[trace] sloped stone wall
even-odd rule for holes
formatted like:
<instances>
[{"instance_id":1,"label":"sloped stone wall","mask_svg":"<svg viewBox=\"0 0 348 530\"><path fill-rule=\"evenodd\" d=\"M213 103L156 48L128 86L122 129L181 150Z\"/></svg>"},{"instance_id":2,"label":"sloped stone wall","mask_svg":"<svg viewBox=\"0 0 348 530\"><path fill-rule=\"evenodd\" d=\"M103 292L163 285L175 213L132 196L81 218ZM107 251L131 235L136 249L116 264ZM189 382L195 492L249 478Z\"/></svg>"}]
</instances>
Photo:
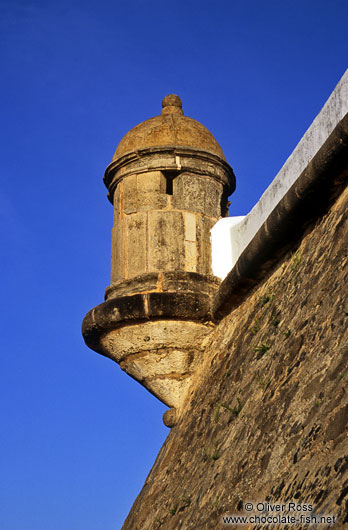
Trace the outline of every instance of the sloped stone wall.
<instances>
[{"instance_id":1,"label":"sloped stone wall","mask_svg":"<svg viewBox=\"0 0 348 530\"><path fill-rule=\"evenodd\" d=\"M204 357L180 422L171 431L124 525L124 530L173 529L210 529L223 528L222 517L228 514L245 515L245 501L289 502L312 504L315 514L334 515L338 521L335 528L342 528L348 521L348 335L347 208L348 196L347 189L324 216L309 227L301 240L242 304L217 325L207 341Z\"/></svg>"}]
</instances>

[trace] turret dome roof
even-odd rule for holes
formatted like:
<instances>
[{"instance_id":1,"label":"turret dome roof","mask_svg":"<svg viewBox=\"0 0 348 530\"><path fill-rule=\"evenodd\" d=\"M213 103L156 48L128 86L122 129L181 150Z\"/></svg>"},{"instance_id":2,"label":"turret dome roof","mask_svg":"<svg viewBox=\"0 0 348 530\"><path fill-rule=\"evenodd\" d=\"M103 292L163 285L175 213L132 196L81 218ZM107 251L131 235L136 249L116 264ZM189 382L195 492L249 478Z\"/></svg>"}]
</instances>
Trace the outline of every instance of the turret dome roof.
<instances>
[{"instance_id":1,"label":"turret dome roof","mask_svg":"<svg viewBox=\"0 0 348 530\"><path fill-rule=\"evenodd\" d=\"M193 119L183 115L181 99L177 95L171 94L162 99L162 113L141 123L133 128L124 136L119 144L113 157L113 161L117 160L127 153L149 148L164 147L170 146L191 148L210 153L217 156L225 161L224 153L218 143L208 129L199 122Z\"/></svg>"}]
</instances>

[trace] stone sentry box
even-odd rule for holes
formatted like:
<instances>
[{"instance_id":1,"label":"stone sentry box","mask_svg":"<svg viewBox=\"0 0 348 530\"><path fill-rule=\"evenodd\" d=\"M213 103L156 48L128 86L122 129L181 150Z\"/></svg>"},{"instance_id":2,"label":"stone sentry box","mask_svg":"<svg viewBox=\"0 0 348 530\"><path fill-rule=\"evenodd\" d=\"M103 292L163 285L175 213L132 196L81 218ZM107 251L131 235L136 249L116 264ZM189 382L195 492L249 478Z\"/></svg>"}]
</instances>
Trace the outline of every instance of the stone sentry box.
<instances>
[{"instance_id":1,"label":"stone sentry box","mask_svg":"<svg viewBox=\"0 0 348 530\"><path fill-rule=\"evenodd\" d=\"M171 427L178 419L181 405L202 352L204 340L211 331L211 300L221 281L212 274L210 231L218 219L228 215L227 198L235 190L235 177L214 137L202 124L183 115L181 100L177 95L168 95L162 102L162 114L135 126L121 141L110 164L105 171L104 181L109 191L108 196L114 207L114 224L112 232L111 283L105 294L105 301L87 314L83 323L83 335L87 345L96 351L118 362L123 369L173 410L164 414L164 422Z\"/></svg>"}]
</instances>

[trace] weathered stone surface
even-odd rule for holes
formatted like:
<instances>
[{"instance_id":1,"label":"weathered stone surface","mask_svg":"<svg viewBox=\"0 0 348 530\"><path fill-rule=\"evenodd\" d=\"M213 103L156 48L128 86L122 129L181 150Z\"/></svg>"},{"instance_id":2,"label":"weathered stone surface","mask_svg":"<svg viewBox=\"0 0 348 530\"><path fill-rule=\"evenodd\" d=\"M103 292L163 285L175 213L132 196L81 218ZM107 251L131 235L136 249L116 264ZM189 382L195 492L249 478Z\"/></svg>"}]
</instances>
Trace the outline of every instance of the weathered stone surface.
<instances>
[{"instance_id":1,"label":"weathered stone surface","mask_svg":"<svg viewBox=\"0 0 348 530\"><path fill-rule=\"evenodd\" d=\"M106 290L105 295L105 299L109 299L144 292L154 292L152 291L163 292L182 293L186 292L202 294L210 296L214 295L221 282L218 278L210 275L184 271L166 271L155 273L146 273L129 279L114 281Z\"/></svg>"},{"instance_id":2,"label":"weathered stone surface","mask_svg":"<svg viewBox=\"0 0 348 530\"><path fill-rule=\"evenodd\" d=\"M168 195L162 195L155 193L145 193L141 196L138 195L137 208L137 212L143 212L156 209L157 210L165 209L168 204Z\"/></svg>"},{"instance_id":3,"label":"weathered stone surface","mask_svg":"<svg viewBox=\"0 0 348 530\"><path fill-rule=\"evenodd\" d=\"M171 106L170 112L165 108L169 105L164 106L161 115L150 119L136 126L124 136L117 148L113 159L118 159L127 152L150 147L162 145L164 146L168 145L187 146L201 149L215 154L224 159L224 155L220 147L214 137L203 125L196 121L183 115L181 107L175 106Z\"/></svg>"},{"instance_id":4,"label":"weathered stone surface","mask_svg":"<svg viewBox=\"0 0 348 530\"><path fill-rule=\"evenodd\" d=\"M230 195L235 189L235 177L232 168L228 165L226 161L216 155L197 149L187 147L158 145L160 146L128 153L110 164L107 168L104 177L104 181L109 191L109 199L113 202L114 193L119 183L128 176L150 172L163 171L189 172L194 175L211 178L224 187L224 194Z\"/></svg>"},{"instance_id":5,"label":"weathered stone surface","mask_svg":"<svg viewBox=\"0 0 348 530\"><path fill-rule=\"evenodd\" d=\"M137 212L163 209L167 207L168 197L166 194L166 180L162 172L158 171L148 172L137 175L137 183L136 187L133 191L137 196Z\"/></svg>"},{"instance_id":6,"label":"weathered stone surface","mask_svg":"<svg viewBox=\"0 0 348 530\"><path fill-rule=\"evenodd\" d=\"M223 188L222 184L211 179L207 179L205 186L205 215L212 217L215 219L218 219L226 214L222 210L222 206L221 202L223 192Z\"/></svg>"},{"instance_id":7,"label":"weathered stone surface","mask_svg":"<svg viewBox=\"0 0 348 530\"><path fill-rule=\"evenodd\" d=\"M114 200L114 218L111 241L111 282L115 282L124 278L125 272L125 266L124 246L125 240L123 214L123 183L120 183L115 193Z\"/></svg>"},{"instance_id":8,"label":"weathered stone surface","mask_svg":"<svg viewBox=\"0 0 348 530\"><path fill-rule=\"evenodd\" d=\"M221 282L219 279L211 275L182 271L172 271L163 273L162 278L162 287L163 291L170 291L181 292L185 291L211 295L215 293Z\"/></svg>"},{"instance_id":9,"label":"weathered stone surface","mask_svg":"<svg viewBox=\"0 0 348 530\"><path fill-rule=\"evenodd\" d=\"M145 388L151 392L168 406L171 407L181 407L190 385L191 381L190 374L186 377L182 376L177 376L176 374L173 376L155 377L143 380L142 383Z\"/></svg>"},{"instance_id":10,"label":"weathered stone surface","mask_svg":"<svg viewBox=\"0 0 348 530\"><path fill-rule=\"evenodd\" d=\"M113 356L104 347L103 339L106 334L119 328L141 322L145 322L151 319L188 320L212 325L210 312L211 302L211 294L195 291L169 292L157 292L141 293L120 297L110 298L87 313L82 323L82 331L85 342L90 348L106 356Z\"/></svg>"},{"instance_id":11,"label":"weathered stone surface","mask_svg":"<svg viewBox=\"0 0 348 530\"><path fill-rule=\"evenodd\" d=\"M211 242L210 231L216 220L205 216L201 216L197 215L197 236L198 258L198 271L202 274L212 274L212 261Z\"/></svg>"},{"instance_id":12,"label":"weathered stone surface","mask_svg":"<svg viewBox=\"0 0 348 530\"><path fill-rule=\"evenodd\" d=\"M121 216L123 212L123 182L120 182L116 190L115 189L114 200L114 224L120 222Z\"/></svg>"},{"instance_id":13,"label":"weathered stone surface","mask_svg":"<svg viewBox=\"0 0 348 530\"><path fill-rule=\"evenodd\" d=\"M125 326L111 331L101 337L102 349L108 352L108 356L120 364L121 368L138 381L170 407L180 407L190 382L190 377L201 357L203 340L211 333L212 327L194 322L178 320L159 320Z\"/></svg>"},{"instance_id":14,"label":"weathered stone surface","mask_svg":"<svg viewBox=\"0 0 348 530\"><path fill-rule=\"evenodd\" d=\"M148 313L149 317L171 317L181 319L202 320L210 320L210 315L211 297L202 293L185 293L176 292L172 293L158 292L153 292L148 294Z\"/></svg>"},{"instance_id":15,"label":"weathered stone surface","mask_svg":"<svg viewBox=\"0 0 348 530\"><path fill-rule=\"evenodd\" d=\"M185 212L184 215L184 222L185 230L184 235L185 241L196 242L197 238L196 227L196 215L193 213Z\"/></svg>"},{"instance_id":16,"label":"weathered stone surface","mask_svg":"<svg viewBox=\"0 0 348 530\"><path fill-rule=\"evenodd\" d=\"M125 214L131 214L137 212L137 195L136 191L137 187L137 175L131 175L123 180L123 193L124 197L123 198L124 202L123 209Z\"/></svg>"},{"instance_id":17,"label":"weathered stone surface","mask_svg":"<svg viewBox=\"0 0 348 530\"><path fill-rule=\"evenodd\" d=\"M147 270L146 266L147 260L147 218L141 212L127 217L124 232L124 237L126 238L125 251L125 268L126 277L131 277L136 276Z\"/></svg>"},{"instance_id":18,"label":"weathered stone surface","mask_svg":"<svg viewBox=\"0 0 348 530\"><path fill-rule=\"evenodd\" d=\"M185 171L175 178L173 182L174 195L173 200L173 206L178 209L198 212L207 216L212 217L217 220L224 214L221 207L221 200L223 192L223 185L212 178L204 175L204 172L200 175L187 171Z\"/></svg>"},{"instance_id":19,"label":"weathered stone surface","mask_svg":"<svg viewBox=\"0 0 348 530\"><path fill-rule=\"evenodd\" d=\"M127 321L141 321L147 319L147 312L146 299L142 294L137 294L132 296L125 296L109 300L97 306L88 312L84 318L82 325L82 334L87 345L92 349L104 355L109 355L104 350L100 342L101 337L104 333L117 328Z\"/></svg>"},{"instance_id":20,"label":"weathered stone surface","mask_svg":"<svg viewBox=\"0 0 348 530\"><path fill-rule=\"evenodd\" d=\"M205 178L187 172L183 172L173 180L173 207L182 210L187 210L193 212L199 212L203 214L205 213L205 185L206 181Z\"/></svg>"},{"instance_id":21,"label":"weathered stone surface","mask_svg":"<svg viewBox=\"0 0 348 530\"><path fill-rule=\"evenodd\" d=\"M125 274L124 259L125 261L124 252L124 246L125 238L123 230L123 223L117 221L112 229L111 246L111 283L116 282L124 278Z\"/></svg>"},{"instance_id":22,"label":"weathered stone surface","mask_svg":"<svg viewBox=\"0 0 348 530\"><path fill-rule=\"evenodd\" d=\"M197 246L195 242L191 241L185 241L185 270L188 271L196 272L197 270Z\"/></svg>"},{"instance_id":23,"label":"weathered stone surface","mask_svg":"<svg viewBox=\"0 0 348 530\"><path fill-rule=\"evenodd\" d=\"M105 296L106 299L125 296L134 294L142 292L146 292L153 291L158 289L159 277L159 273L145 273L128 279L124 279L114 282L106 289Z\"/></svg>"},{"instance_id":24,"label":"weathered stone surface","mask_svg":"<svg viewBox=\"0 0 348 530\"><path fill-rule=\"evenodd\" d=\"M194 339L194 342L199 344L212 328L203 326L199 323L191 322L187 322L187 326L181 327L183 321L166 320L164 321L150 321L140 324L135 324L112 331L102 340L110 342L111 346L116 353L114 359L118 362L124 359L125 355L132 355L144 351L159 351L165 348L167 337L171 336L173 341L170 347L183 350L188 348L191 335ZM191 358L190 364L193 363Z\"/></svg>"},{"instance_id":25,"label":"weathered stone surface","mask_svg":"<svg viewBox=\"0 0 348 530\"><path fill-rule=\"evenodd\" d=\"M165 194L166 190L166 180L162 172L158 171L148 172L137 175L137 189L138 197L141 198L142 194L147 193L152 193Z\"/></svg>"},{"instance_id":26,"label":"weathered stone surface","mask_svg":"<svg viewBox=\"0 0 348 530\"><path fill-rule=\"evenodd\" d=\"M345 528L348 521L348 402L347 385L348 331L345 304L348 283L347 252L348 217L347 212L348 194L346 190L327 214L307 228L300 244L292 248L273 270L233 312L221 321L210 336L179 421L171 431L141 492L123 526L124 530L174 529L209 529L222 528L222 516L226 514L246 515L243 503L251 501L311 503L316 514L336 515L339 523L334 528ZM299 524L296 529L306 528Z\"/></svg>"},{"instance_id":27,"label":"weathered stone surface","mask_svg":"<svg viewBox=\"0 0 348 530\"><path fill-rule=\"evenodd\" d=\"M148 253L148 271L166 271L185 270L184 229L183 217L181 212L173 211L157 212L159 211L150 211L148 214L148 236L149 240Z\"/></svg>"},{"instance_id":28,"label":"weathered stone surface","mask_svg":"<svg viewBox=\"0 0 348 530\"><path fill-rule=\"evenodd\" d=\"M168 410L163 414L163 421L166 426L170 428L172 428L177 422L177 412L175 408L172 408Z\"/></svg>"}]
</instances>

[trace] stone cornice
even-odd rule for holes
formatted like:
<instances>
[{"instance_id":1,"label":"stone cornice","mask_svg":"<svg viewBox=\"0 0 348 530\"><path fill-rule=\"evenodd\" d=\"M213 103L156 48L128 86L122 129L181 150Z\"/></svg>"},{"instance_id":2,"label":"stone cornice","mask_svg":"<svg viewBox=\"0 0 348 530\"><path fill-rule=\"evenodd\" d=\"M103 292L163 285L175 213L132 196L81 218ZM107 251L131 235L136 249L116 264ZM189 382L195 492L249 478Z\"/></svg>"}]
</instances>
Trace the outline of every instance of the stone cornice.
<instances>
[{"instance_id":1,"label":"stone cornice","mask_svg":"<svg viewBox=\"0 0 348 530\"><path fill-rule=\"evenodd\" d=\"M223 184L229 195L235 190L235 176L232 168L228 163L218 156L209 152L196 149L190 147L174 146L164 146L162 147L148 148L127 153L109 165L106 169L104 177L104 182L109 192L108 196L110 201L113 202L113 197L117 184L124 178L129 175L143 173L151 171L167 171L190 172L210 177Z\"/></svg>"}]
</instances>

